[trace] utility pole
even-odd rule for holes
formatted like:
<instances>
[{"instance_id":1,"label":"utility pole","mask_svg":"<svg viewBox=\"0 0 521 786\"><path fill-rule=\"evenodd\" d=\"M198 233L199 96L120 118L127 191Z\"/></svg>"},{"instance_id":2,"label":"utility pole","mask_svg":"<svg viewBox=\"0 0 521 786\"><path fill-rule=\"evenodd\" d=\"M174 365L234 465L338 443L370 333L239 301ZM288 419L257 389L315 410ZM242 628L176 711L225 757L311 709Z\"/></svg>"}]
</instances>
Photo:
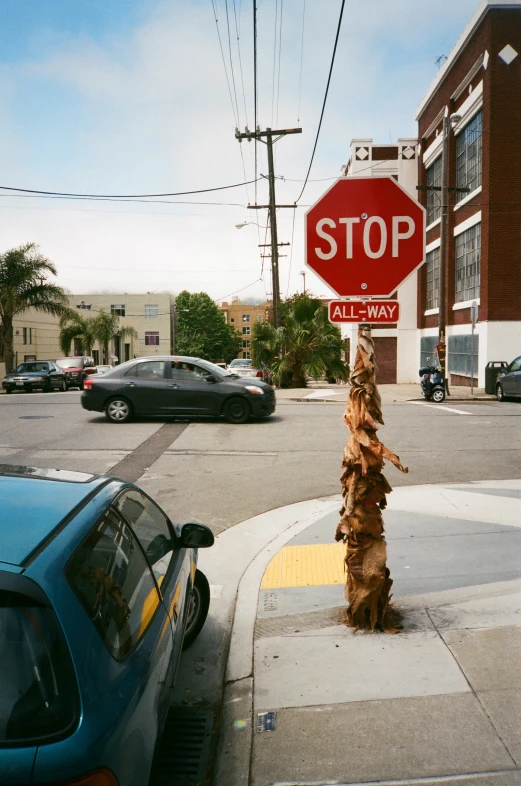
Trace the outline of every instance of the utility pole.
<instances>
[{"instance_id":1,"label":"utility pole","mask_svg":"<svg viewBox=\"0 0 521 786\"><path fill-rule=\"evenodd\" d=\"M453 128L460 120L461 116L457 114L450 115L446 114L443 119L442 162L442 186L416 186L417 190L440 192L441 202L440 245L440 263L438 308L439 312L439 326L438 355L445 392L450 395L447 376L446 358L447 354L446 329L446 277L448 230L449 193L456 192L468 193L471 189L462 187L449 187L449 143L450 133Z\"/></svg>"},{"instance_id":2,"label":"utility pole","mask_svg":"<svg viewBox=\"0 0 521 786\"><path fill-rule=\"evenodd\" d=\"M255 133L246 128L244 133L240 133L236 128L235 136L240 143L244 139L250 141L254 139L267 144L268 163L269 171L268 177L269 189L269 205L247 205L251 209L259 209L266 208L269 212L271 240L272 274L273 322L277 329L280 325L280 297L278 240L277 231L277 208L294 208L294 205L276 205L275 180L273 149L273 144L287 134L303 133L301 128L276 130L269 128L262 132L257 126Z\"/></svg>"}]
</instances>

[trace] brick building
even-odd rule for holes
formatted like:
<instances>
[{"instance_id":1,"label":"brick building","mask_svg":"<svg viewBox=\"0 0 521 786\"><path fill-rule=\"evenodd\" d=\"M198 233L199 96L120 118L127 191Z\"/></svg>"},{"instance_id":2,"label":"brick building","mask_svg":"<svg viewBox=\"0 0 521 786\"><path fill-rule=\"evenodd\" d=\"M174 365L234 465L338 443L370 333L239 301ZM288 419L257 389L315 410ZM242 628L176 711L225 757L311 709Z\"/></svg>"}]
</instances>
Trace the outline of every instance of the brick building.
<instances>
[{"instance_id":1,"label":"brick building","mask_svg":"<svg viewBox=\"0 0 521 786\"><path fill-rule=\"evenodd\" d=\"M257 322L267 321L269 316L269 310L272 304L268 302L258 305L243 304L240 299L236 298L230 303L225 301L221 303L220 309L224 314L227 323L231 325L241 334L243 341L243 347L238 356L247 359L251 358L250 342L253 329L253 325Z\"/></svg>"},{"instance_id":2,"label":"brick building","mask_svg":"<svg viewBox=\"0 0 521 786\"><path fill-rule=\"evenodd\" d=\"M451 384L469 384L472 367L483 387L485 365L488 360L512 360L521 351L521 1L483 0L420 105L417 115L420 150L418 176L420 186L440 186L442 175L442 148L444 115L451 118L448 140L448 187L469 188L469 193L450 192L448 202L445 293L439 293L441 204L439 191L420 191L420 198L427 209L427 259L418 276L418 321L421 361L433 355L438 333L439 297L445 297L448 347L447 368ZM478 303L478 320L473 341L471 334L471 303Z\"/></svg>"}]
</instances>

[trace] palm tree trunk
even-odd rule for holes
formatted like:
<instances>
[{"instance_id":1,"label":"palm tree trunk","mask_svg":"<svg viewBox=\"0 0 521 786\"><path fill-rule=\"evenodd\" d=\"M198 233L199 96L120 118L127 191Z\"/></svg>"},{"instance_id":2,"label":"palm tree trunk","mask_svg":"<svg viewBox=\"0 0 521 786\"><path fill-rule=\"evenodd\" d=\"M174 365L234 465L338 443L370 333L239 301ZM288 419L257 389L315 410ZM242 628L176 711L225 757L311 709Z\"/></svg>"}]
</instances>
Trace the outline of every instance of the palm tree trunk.
<instances>
[{"instance_id":1,"label":"palm tree trunk","mask_svg":"<svg viewBox=\"0 0 521 786\"><path fill-rule=\"evenodd\" d=\"M15 359L14 346L13 323L12 317L8 316L4 316L1 324L0 325L0 361L4 361L6 365L6 373L10 373L14 368L14 357Z\"/></svg>"},{"instance_id":2,"label":"palm tree trunk","mask_svg":"<svg viewBox=\"0 0 521 786\"><path fill-rule=\"evenodd\" d=\"M369 326L360 326L358 333L358 343L354 370L350 380L351 386L344 418L351 434L344 455L341 479L343 500L341 518L334 538L347 544L345 561L347 576L344 596L349 604L346 614L346 622L357 629L382 630L387 633L397 633L401 628L401 615L389 606L390 592L393 582L386 564L387 550L381 511L386 508L386 494L393 490L381 471L386 458L403 472L407 472L396 455L392 453L379 441L376 432L383 422L380 397L376 384L374 347Z\"/></svg>"}]
</instances>

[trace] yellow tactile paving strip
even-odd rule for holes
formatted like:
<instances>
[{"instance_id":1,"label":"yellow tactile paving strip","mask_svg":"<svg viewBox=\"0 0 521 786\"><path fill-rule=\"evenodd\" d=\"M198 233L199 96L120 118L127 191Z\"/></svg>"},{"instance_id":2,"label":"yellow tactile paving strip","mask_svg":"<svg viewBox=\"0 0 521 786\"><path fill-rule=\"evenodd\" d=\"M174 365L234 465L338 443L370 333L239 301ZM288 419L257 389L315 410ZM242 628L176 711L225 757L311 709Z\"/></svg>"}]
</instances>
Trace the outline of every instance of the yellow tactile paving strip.
<instances>
[{"instance_id":1,"label":"yellow tactile paving strip","mask_svg":"<svg viewBox=\"0 0 521 786\"><path fill-rule=\"evenodd\" d=\"M268 565L261 584L261 589L278 589L283 588L341 584L345 583L344 561L345 553L345 546L341 543L325 544L288 546L281 549Z\"/></svg>"}]
</instances>

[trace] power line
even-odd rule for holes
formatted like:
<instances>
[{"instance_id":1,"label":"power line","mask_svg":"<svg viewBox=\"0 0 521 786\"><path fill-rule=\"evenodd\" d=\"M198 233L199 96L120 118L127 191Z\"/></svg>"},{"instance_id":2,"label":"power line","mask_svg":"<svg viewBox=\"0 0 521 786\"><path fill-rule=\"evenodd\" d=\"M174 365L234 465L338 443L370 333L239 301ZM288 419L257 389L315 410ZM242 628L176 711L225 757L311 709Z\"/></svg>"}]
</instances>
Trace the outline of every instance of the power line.
<instances>
[{"instance_id":1,"label":"power line","mask_svg":"<svg viewBox=\"0 0 521 786\"><path fill-rule=\"evenodd\" d=\"M254 50L254 132L257 133L258 117L257 71L257 11L256 0L253 0L253 28ZM257 138L255 135L254 146L255 170L255 203L257 203L257 183L258 171L257 148Z\"/></svg>"},{"instance_id":2,"label":"power line","mask_svg":"<svg viewBox=\"0 0 521 786\"><path fill-rule=\"evenodd\" d=\"M272 80L272 88L271 111L271 124L273 128L274 114L275 86L276 64L277 38L277 28L278 14L279 0L276 0L275 5L275 17L274 36L273 57Z\"/></svg>"},{"instance_id":3,"label":"power line","mask_svg":"<svg viewBox=\"0 0 521 786\"><path fill-rule=\"evenodd\" d=\"M67 192L60 192L31 189L14 187L0 186L0 190L10 191L14 191L33 194L93 199L124 199L126 200L178 196L212 192L229 189L251 184L255 180L251 180L235 184L217 187L179 192L148 194L141 194L119 195L110 194L106 195L100 194L82 194Z\"/></svg>"},{"instance_id":4,"label":"power line","mask_svg":"<svg viewBox=\"0 0 521 786\"><path fill-rule=\"evenodd\" d=\"M235 111L228 73L220 34L216 5L214 0L211 0L214 12L214 16L216 24L216 28L218 37L221 54L224 68L229 95L232 107L232 111L236 125L240 124L235 113Z\"/></svg>"},{"instance_id":5,"label":"power line","mask_svg":"<svg viewBox=\"0 0 521 786\"><path fill-rule=\"evenodd\" d=\"M333 51L323 103L318 127L314 145L304 185L299 196L295 202L299 202L306 187L308 179L312 166L318 142L327 99L335 58L345 4L345 0L342 0Z\"/></svg>"},{"instance_id":6,"label":"power line","mask_svg":"<svg viewBox=\"0 0 521 786\"><path fill-rule=\"evenodd\" d=\"M234 72L233 65L231 46L231 40L229 19L228 4L228 0L225 0L225 6L227 27L228 43L231 76L232 78L233 90L237 115L237 122L240 127L240 116L237 95Z\"/></svg>"},{"instance_id":7,"label":"power line","mask_svg":"<svg viewBox=\"0 0 521 786\"><path fill-rule=\"evenodd\" d=\"M241 52L240 45L240 40L239 29L237 20L236 5L236 0L233 0L233 4L235 24L238 55L240 71L241 85L242 89L244 110L246 124L248 125L248 115L247 111L245 91L243 73ZM240 8L239 13L240 15Z\"/></svg>"},{"instance_id":8,"label":"power line","mask_svg":"<svg viewBox=\"0 0 521 786\"><path fill-rule=\"evenodd\" d=\"M289 294L290 281L292 261L293 254L294 238L295 223L296 209L294 209L292 226L291 245L290 258L289 263L288 278L288 282L286 294L287 298Z\"/></svg>"},{"instance_id":9,"label":"power line","mask_svg":"<svg viewBox=\"0 0 521 786\"><path fill-rule=\"evenodd\" d=\"M144 199L96 197L60 196L56 196L41 194L14 193L10 194L0 194L0 198L20 198L73 201L95 201L113 203L132 204L137 203L151 205L160 205L164 204L181 205L227 206L246 208L248 207L242 203L233 203L198 201L172 200L156 200L152 201Z\"/></svg>"},{"instance_id":10,"label":"power line","mask_svg":"<svg viewBox=\"0 0 521 786\"><path fill-rule=\"evenodd\" d=\"M302 30L301 33L301 45L300 64L299 85L298 96L298 100L297 125L300 125L301 94L302 88L303 55L304 32L305 24L305 14L306 0L303 0Z\"/></svg>"},{"instance_id":11,"label":"power line","mask_svg":"<svg viewBox=\"0 0 521 786\"><path fill-rule=\"evenodd\" d=\"M237 294L249 288L263 279L259 278L257 278L257 279L246 286L240 289L230 293L218 298L214 299L214 302L216 302L232 296L233 295Z\"/></svg>"},{"instance_id":12,"label":"power line","mask_svg":"<svg viewBox=\"0 0 521 786\"><path fill-rule=\"evenodd\" d=\"M276 126L278 126L279 105L280 89L281 58L282 29L283 2L285 0L280 0L280 8L279 31L279 39L278 62L277 92L276 109Z\"/></svg>"}]
</instances>

